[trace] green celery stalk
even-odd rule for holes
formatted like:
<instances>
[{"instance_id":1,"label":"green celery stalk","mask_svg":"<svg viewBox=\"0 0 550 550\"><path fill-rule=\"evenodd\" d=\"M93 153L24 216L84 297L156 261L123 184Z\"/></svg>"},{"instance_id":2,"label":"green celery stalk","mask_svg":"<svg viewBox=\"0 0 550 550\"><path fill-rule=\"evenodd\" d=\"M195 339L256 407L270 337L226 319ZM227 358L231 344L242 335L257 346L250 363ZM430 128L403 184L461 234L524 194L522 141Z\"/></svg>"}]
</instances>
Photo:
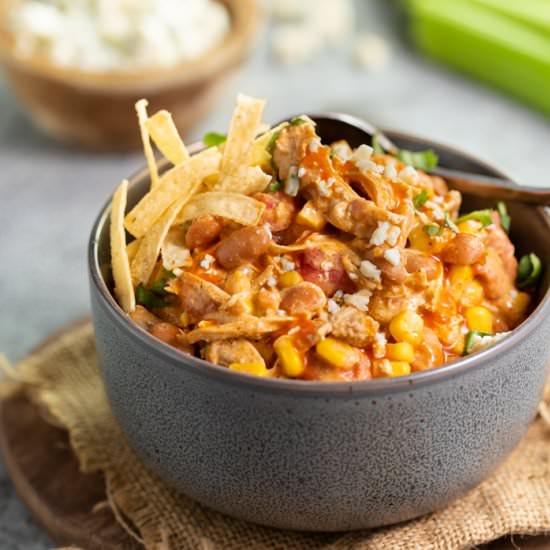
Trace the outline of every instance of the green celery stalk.
<instances>
[{"instance_id":1,"label":"green celery stalk","mask_svg":"<svg viewBox=\"0 0 550 550\"><path fill-rule=\"evenodd\" d=\"M494 6L498 0L409 0L411 16L411 34L418 47L427 54L460 70L495 86L550 114L550 32L541 32L525 22L525 16L519 20L519 10L514 10L511 2L503 1L498 12ZM539 25L544 26L544 18L540 18ZM536 0L521 0L527 4Z\"/></svg>"}]
</instances>

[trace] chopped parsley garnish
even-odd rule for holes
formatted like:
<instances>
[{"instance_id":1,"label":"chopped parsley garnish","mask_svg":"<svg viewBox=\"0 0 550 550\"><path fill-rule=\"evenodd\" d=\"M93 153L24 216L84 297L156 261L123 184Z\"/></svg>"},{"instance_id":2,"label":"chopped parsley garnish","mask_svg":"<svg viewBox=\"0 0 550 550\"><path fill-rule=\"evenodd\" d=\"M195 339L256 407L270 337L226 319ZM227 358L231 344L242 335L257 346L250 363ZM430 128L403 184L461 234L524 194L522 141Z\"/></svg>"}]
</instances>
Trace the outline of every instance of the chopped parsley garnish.
<instances>
[{"instance_id":1,"label":"chopped parsley garnish","mask_svg":"<svg viewBox=\"0 0 550 550\"><path fill-rule=\"evenodd\" d=\"M542 272L542 265L541 261L535 253L531 253L522 257L518 265L518 274L516 283L519 288L527 288L536 284Z\"/></svg>"},{"instance_id":2,"label":"chopped parsley garnish","mask_svg":"<svg viewBox=\"0 0 550 550\"><path fill-rule=\"evenodd\" d=\"M426 189L422 189L413 199L413 203L415 208L418 210L428 201L429 197L428 193Z\"/></svg>"},{"instance_id":3,"label":"chopped parsley garnish","mask_svg":"<svg viewBox=\"0 0 550 550\"><path fill-rule=\"evenodd\" d=\"M380 143L380 137L378 133L373 136L372 141L372 147L375 154L385 154L385 150L384 149Z\"/></svg>"},{"instance_id":4,"label":"chopped parsley garnish","mask_svg":"<svg viewBox=\"0 0 550 550\"><path fill-rule=\"evenodd\" d=\"M296 126L307 123L308 122L304 119L300 117L295 117L289 121L289 125L292 126Z\"/></svg>"},{"instance_id":5,"label":"chopped parsley garnish","mask_svg":"<svg viewBox=\"0 0 550 550\"><path fill-rule=\"evenodd\" d=\"M459 233L459 230L456 224L451 219L448 213L446 212L445 211L444 223L444 227L448 228L449 229L455 233Z\"/></svg>"},{"instance_id":6,"label":"chopped parsley garnish","mask_svg":"<svg viewBox=\"0 0 550 550\"><path fill-rule=\"evenodd\" d=\"M135 294L137 303L149 309L166 307L167 305L164 301L151 290L144 287L141 282L136 289Z\"/></svg>"},{"instance_id":7,"label":"chopped parsley garnish","mask_svg":"<svg viewBox=\"0 0 550 550\"><path fill-rule=\"evenodd\" d=\"M476 339L479 338L494 336L492 334L479 331L471 331L466 334L463 355L466 355L471 352L474 347L476 343Z\"/></svg>"},{"instance_id":8,"label":"chopped parsley garnish","mask_svg":"<svg viewBox=\"0 0 550 550\"><path fill-rule=\"evenodd\" d=\"M430 236L437 236L441 234L443 229L440 225L433 223L425 225L424 224L423 230Z\"/></svg>"},{"instance_id":9,"label":"chopped parsley garnish","mask_svg":"<svg viewBox=\"0 0 550 550\"><path fill-rule=\"evenodd\" d=\"M276 192L280 190L282 186L282 183L278 181L273 181L268 185L267 189L272 192Z\"/></svg>"},{"instance_id":10,"label":"chopped parsley garnish","mask_svg":"<svg viewBox=\"0 0 550 550\"><path fill-rule=\"evenodd\" d=\"M209 132L204 135L202 141L208 148L212 147L217 146L223 143L227 140L227 135L214 132Z\"/></svg>"},{"instance_id":11,"label":"chopped parsley garnish","mask_svg":"<svg viewBox=\"0 0 550 550\"><path fill-rule=\"evenodd\" d=\"M432 170L437 166L439 159L438 155L431 149L419 152L414 152L402 149L395 154L396 158L397 158L406 164L418 169L428 172Z\"/></svg>"},{"instance_id":12,"label":"chopped parsley garnish","mask_svg":"<svg viewBox=\"0 0 550 550\"><path fill-rule=\"evenodd\" d=\"M511 218L508 213L506 204L500 200L497 204L496 208L500 217L501 225L505 232L509 233L511 225Z\"/></svg>"},{"instance_id":13,"label":"chopped parsley garnish","mask_svg":"<svg viewBox=\"0 0 550 550\"><path fill-rule=\"evenodd\" d=\"M493 220L491 216L492 210L488 209L480 210L471 212L458 218L455 222L458 224L466 221L473 220L481 222L484 227L486 227L493 224Z\"/></svg>"}]
</instances>

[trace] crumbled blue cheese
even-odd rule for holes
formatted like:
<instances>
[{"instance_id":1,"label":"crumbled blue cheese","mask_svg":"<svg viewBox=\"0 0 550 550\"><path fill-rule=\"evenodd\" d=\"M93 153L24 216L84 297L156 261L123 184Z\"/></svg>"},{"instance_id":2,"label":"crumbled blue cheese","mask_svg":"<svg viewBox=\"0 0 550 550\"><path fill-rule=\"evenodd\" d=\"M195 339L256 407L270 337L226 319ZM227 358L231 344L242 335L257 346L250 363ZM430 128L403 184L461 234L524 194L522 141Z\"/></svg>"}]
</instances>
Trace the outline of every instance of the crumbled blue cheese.
<instances>
[{"instance_id":1,"label":"crumbled blue cheese","mask_svg":"<svg viewBox=\"0 0 550 550\"><path fill-rule=\"evenodd\" d=\"M277 286L277 279L273 276L268 277L268 278L266 282L267 286L272 287L272 288Z\"/></svg>"},{"instance_id":2,"label":"crumbled blue cheese","mask_svg":"<svg viewBox=\"0 0 550 550\"><path fill-rule=\"evenodd\" d=\"M309 143L309 147L308 145L309 152L314 153L318 152L321 142L319 138L313 138Z\"/></svg>"},{"instance_id":3,"label":"crumbled blue cheese","mask_svg":"<svg viewBox=\"0 0 550 550\"><path fill-rule=\"evenodd\" d=\"M394 266L396 266L400 265L401 261L401 259L400 250L396 248L389 248L391 249L386 249L384 252L384 257L388 262Z\"/></svg>"},{"instance_id":4,"label":"crumbled blue cheese","mask_svg":"<svg viewBox=\"0 0 550 550\"><path fill-rule=\"evenodd\" d=\"M379 246L386 242L391 246L395 246L399 237L401 233L401 229L397 226L393 225L386 221L379 221L375 230L371 236L369 244L373 246Z\"/></svg>"},{"instance_id":5,"label":"crumbled blue cheese","mask_svg":"<svg viewBox=\"0 0 550 550\"><path fill-rule=\"evenodd\" d=\"M340 310L340 307L337 302L333 299L329 299L327 302L327 309L329 313L333 315L337 314Z\"/></svg>"},{"instance_id":6,"label":"crumbled blue cheese","mask_svg":"<svg viewBox=\"0 0 550 550\"><path fill-rule=\"evenodd\" d=\"M414 167L413 167L409 165L404 168L399 172L398 177L407 183L412 184L416 182L418 178L418 174Z\"/></svg>"},{"instance_id":7,"label":"crumbled blue cheese","mask_svg":"<svg viewBox=\"0 0 550 550\"><path fill-rule=\"evenodd\" d=\"M369 302L372 294L368 289L363 289L353 294L344 294L344 302L348 305L350 305L357 308L358 310L366 312L368 309Z\"/></svg>"},{"instance_id":8,"label":"crumbled blue cheese","mask_svg":"<svg viewBox=\"0 0 550 550\"><path fill-rule=\"evenodd\" d=\"M372 348L373 352L375 358L381 358L385 356L386 352L386 346L387 342L386 335L382 332L377 332L374 336L374 340Z\"/></svg>"},{"instance_id":9,"label":"crumbled blue cheese","mask_svg":"<svg viewBox=\"0 0 550 550\"><path fill-rule=\"evenodd\" d=\"M298 175L298 170L295 166L291 166L286 180L285 182L284 191L287 194L294 197L297 196L300 188L300 181Z\"/></svg>"},{"instance_id":10,"label":"crumbled blue cheese","mask_svg":"<svg viewBox=\"0 0 550 550\"><path fill-rule=\"evenodd\" d=\"M211 266L215 259L214 257L208 254L206 254L203 259L199 262L199 266L203 269L206 270L210 269Z\"/></svg>"},{"instance_id":11,"label":"crumbled blue cheese","mask_svg":"<svg viewBox=\"0 0 550 550\"><path fill-rule=\"evenodd\" d=\"M391 180L394 180L397 176L397 172L396 167L395 160L391 159L386 163L384 175Z\"/></svg>"},{"instance_id":12,"label":"crumbled blue cheese","mask_svg":"<svg viewBox=\"0 0 550 550\"><path fill-rule=\"evenodd\" d=\"M10 13L10 26L14 36L17 53L24 56L44 55L57 65L93 71L133 70L147 68L173 66L183 61L195 59L222 41L230 29L230 15L223 3L212 0L50 0L43 2L36 0L20 0Z\"/></svg>"},{"instance_id":13,"label":"crumbled blue cheese","mask_svg":"<svg viewBox=\"0 0 550 550\"><path fill-rule=\"evenodd\" d=\"M381 281L381 270L373 263L368 260L363 260L360 265L360 271L363 276L370 280L377 282Z\"/></svg>"},{"instance_id":14,"label":"crumbled blue cheese","mask_svg":"<svg viewBox=\"0 0 550 550\"><path fill-rule=\"evenodd\" d=\"M297 265L293 262L283 257L281 257L280 261L280 265L281 269L283 272L287 272L295 270L296 266Z\"/></svg>"},{"instance_id":15,"label":"crumbled blue cheese","mask_svg":"<svg viewBox=\"0 0 550 550\"><path fill-rule=\"evenodd\" d=\"M498 333L494 335L482 335L475 333L472 336L472 345L470 349L469 353L472 353L478 351L496 343L502 339L510 333L511 332L504 332Z\"/></svg>"},{"instance_id":16,"label":"crumbled blue cheese","mask_svg":"<svg viewBox=\"0 0 550 550\"><path fill-rule=\"evenodd\" d=\"M332 151L334 155L339 160L344 163L351 159L352 155L351 150L348 144L344 142L338 142L332 145Z\"/></svg>"}]
</instances>

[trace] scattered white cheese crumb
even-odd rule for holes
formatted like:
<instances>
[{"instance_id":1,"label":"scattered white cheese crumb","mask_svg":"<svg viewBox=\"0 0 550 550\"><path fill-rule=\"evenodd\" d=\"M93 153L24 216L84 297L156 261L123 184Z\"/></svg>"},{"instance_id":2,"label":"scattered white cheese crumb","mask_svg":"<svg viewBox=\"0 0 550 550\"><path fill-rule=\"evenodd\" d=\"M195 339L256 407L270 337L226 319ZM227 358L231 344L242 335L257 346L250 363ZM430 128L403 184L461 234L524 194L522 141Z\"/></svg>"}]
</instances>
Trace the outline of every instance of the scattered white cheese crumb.
<instances>
[{"instance_id":1,"label":"scattered white cheese crumb","mask_svg":"<svg viewBox=\"0 0 550 550\"><path fill-rule=\"evenodd\" d=\"M386 241L391 246L395 246L399 237L401 233L401 229L399 227L395 226L391 226L388 232L388 233Z\"/></svg>"},{"instance_id":2,"label":"scattered white cheese crumb","mask_svg":"<svg viewBox=\"0 0 550 550\"><path fill-rule=\"evenodd\" d=\"M396 248L389 248L391 249L386 249L384 252L384 258L390 263L395 266L396 266L400 265L401 261L400 250Z\"/></svg>"},{"instance_id":3,"label":"scattered white cheese crumb","mask_svg":"<svg viewBox=\"0 0 550 550\"><path fill-rule=\"evenodd\" d=\"M283 257L280 260L280 265L283 272L293 271L295 269L296 265L295 263Z\"/></svg>"},{"instance_id":4,"label":"scattered white cheese crumb","mask_svg":"<svg viewBox=\"0 0 550 550\"><path fill-rule=\"evenodd\" d=\"M334 295L334 298L338 300L341 300L343 298L344 294L345 293L341 290L337 290Z\"/></svg>"},{"instance_id":5,"label":"scattered white cheese crumb","mask_svg":"<svg viewBox=\"0 0 550 550\"><path fill-rule=\"evenodd\" d=\"M472 334L472 346L469 353L475 352L494 344L499 341L510 333L511 332L504 332L498 333L494 335L485 336L477 334Z\"/></svg>"},{"instance_id":6,"label":"scattered white cheese crumb","mask_svg":"<svg viewBox=\"0 0 550 550\"><path fill-rule=\"evenodd\" d=\"M277 286L277 279L273 276L271 276L267 279L266 283L269 287L273 287L272 288Z\"/></svg>"},{"instance_id":7,"label":"scattered white cheese crumb","mask_svg":"<svg viewBox=\"0 0 550 550\"><path fill-rule=\"evenodd\" d=\"M368 69L381 69L389 62L391 55L390 48L387 41L378 35L370 33L365 33L358 36L355 41L354 48L354 56L357 64L362 67Z\"/></svg>"},{"instance_id":8,"label":"scattered white cheese crumb","mask_svg":"<svg viewBox=\"0 0 550 550\"><path fill-rule=\"evenodd\" d=\"M282 309L278 309L276 312L277 315L280 316L286 316L287 314L287 312L286 311Z\"/></svg>"},{"instance_id":9,"label":"scattered white cheese crumb","mask_svg":"<svg viewBox=\"0 0 550 550\"><path fill-rule=\"evenodd\" d=\"M415 183L418 177L418 174L414 167L408 165L399 172L398 177L404 181L408 183Z\"/></svg>"},{"instance_id":10,"label":"scattered white cheese crumb","mask_svg":"<svg viewBox=\"0 0 550 550\"><path fill-rule=\"evenodd\" d=\"M313 138L309 143L308 148L311 153L316 153L318 150L321 144L319 138Z\"/></svg>"},{"instance_id":11,"label":"scattered white cheese crumb","mask_svg":"<svg viewBox=\"0 0 550 550\"><path fill-rule=\"evenodd\" d=\"M395 163L396 162L392 159L387 162L387 163L385 167L385 176L390 179L393 180L397 177L397 172Z\"/></svg>"},{"instance_id":12,"label":"scattered white cheese crumb","mask_svg":"<svg viewBox=\"0 0 550 550\"><path fill-rule=\"evenodd\" d=\"M360 271L362 275L368 279L379 282L381 279L381 270L373 263L367 260L363 260L360 265Z\"/></svg>"},{"instance_id":13,"label":"scattered white cheese crumb","mask_svg":"<svg viewBox=\"0 0 550 550\"><path fill-rule=\"evenodd\" d=\"M387 359L383 359L383 360L377 363L378 370L389 376L393 375L393 371L391 366L391 362Z\"/></svg>"},{"instance_id":14,"label":"scattered white cheese crumb","mask_svg":"<svg viewBox=\"0 0 550 550\"><path fill-rule=\"evenodd\" d=\"M329 271L333 269L334 265L330 260L323 260L325 261L321 262L320 266L323 271Z\"/></svg>"},{"instance_id":15,"label":"scattered white cheese crumb","mask_svg":"<svg viewBox=\"0 0 550 550\"><path fill-rule=\"evenodd\" d=\"M270 225L266 223L263 226L264 229L268 235L270 239L272 238L272 234Z\"/></svg>"},{"instance_id":16,"label":"scattered white cheese crumb","mask_svg":"<svg viewBox=\"0 0 550 550\"><path fill-rule=\"evenodd\" d=\"M330 298L327 302L327 308L329 312L333 315L335 315L340 309L340 307L335 300L331 299Z\"/></svg>"},{"instance_id":17,"label":"scattered white cheese crumb","mask_svg":"<svg viewBox=\"0 0 550 550\"><path fill-rule=\"evenodd\" d=\"M379 221L375 230L371 236L369 244L373 246L379 246L383 244L387 238L391 225L385 221L381 222Z\"/></svg>"},{"instance_id":18,"label":"scattered white cheese crumb","mask_svg":"<svg viewBox=\"0 0 550 550\"><path fill-rule=\"evenodd\" d=\"M296 326L294 327L288 331L287 335L292 335L298 333L300 331L300 327L298 326Z\"/></svg>"},{"instance_id":19,"label":"scattered white cheese crumb","mask_svg":"<svg viewBox=\"0 0 550 550\"><path fill-rule=\"evenodd\" d=\"M177 268L177 267L172 270L173 274L177 277L181 276L183 274L183 270L181 268Z\"/></svg>"},{"instance_id":20,"label":"scattered white cheese crumb","mask_svg":"<svg viewBox=\"0 0 550 550\"><path fill-rule=\"evenodd\" d=\"M252 274L252 270L250 267L246 266L245 266L240 269L240 270L243 275L248 276Z\"/></svg>"},{"instance_id":21,"label":"scattered white cheese crumb","mask_svg":"<svg viewBox=\"0 0 550 550\"><path fill-rule=\"evenodd\" d=\"M284 192L290 196L297 196L300 186L300 181L298 177L298 169L294 166L290 166L289 173L285 183Z\"/></svg>"},{"instance_id":22,"label":"scattered white cheese crumb","mask_svg":"<svg viewBox=\"0 0 550 550\"><path fill-rule=\"evenodd\" d=\"M333 186L336 182L336 178L332 177L330 177L326 182L329 187Z\"/></svg>"},{"instance_id":23,"label":"scattered white cheese crumb","mask_svg":"<svg viewBox=\"0 0 550 550\"><path fill-rule=\"evenodd\" d=\"M363 289L353 294L344 294L344 302L349 305L355 307L361 311L368 311L368 306L372 293L366 289Z\"/></svg>"},{"instance_id":24,"label":"scattered white cheese crumb","mask_svg":"<svg viewBox=\"0 0 550 550\"><path fill-rule=\"evenodd\" d=\"M300 167L298 171L298 177L301 178L305 175L306 171L304 167Z\"/></svg>"},{"instance_id":25,"label":"scattered white cheese crumb","mask_svg":"<svg viewBox=\"0 0 550 550\"><path fill-rule=\"evenodd\" d=\"M337 143L332 145L332 149L333 153L340 161L344 163L351 159L352 155L348 145L344 143Z\"/></svg>"},{"instance_id":26,"label":"scattered white cheese crumb","mask_svg":"<svg viewBox=\"0 0 550 550\"><path fill-rule=\"evenodd\" d=\"M361 144L353 153L351 159L355 164L360 171L364 173L371 171L379 172L380 170L384 170L383 166L379 166L371 160L373 152L373 148L365 144Z\"/></svg>"},{"instance_id":27,"label":"scattered white cheese crumb","mask_svg":"<svg viewBox=\"0 0 550 550\"><path fill-rule=\"evenodd\" d=\"M317 189L321 197L325 197L329 195L330 195L330 187L325 180L318 180L317 183Z\"/></svg>"},{"instance_id":28,"label":"scattered white cheese crumb","mask_svg":"<svg viewBox=\"0 0 550 550\"><path fill-rule=\"evenodd\" d=\"M382 332L377 332L374 337L373 349L374 357L381 358L385 356L386 352L386 346L387 342L386 335Z\"/></svg>"},{"instance_id":29,"label":"scattered white cheese crumb","mask_svg":"<svg viewBox=\"0 0 550 550\"><path fill-rule=\"evenodd\" d=\"M207 270L211 267L211 264L216 260L211 255L207 254L206 254L202 260L200 261L199 265L202 269Z\"/></svg>"},{"instance_id":30,"label":"scattered white cheese crumb","mask_svg":"<svg viewBox=\"0 0 550 550\"><path fill-rule=\"evenodd\" d=\"M358 280L358 275L356 273L350 272L349 271L348 276L352 281L354 281Z\"/></svg>"}]
</instances>

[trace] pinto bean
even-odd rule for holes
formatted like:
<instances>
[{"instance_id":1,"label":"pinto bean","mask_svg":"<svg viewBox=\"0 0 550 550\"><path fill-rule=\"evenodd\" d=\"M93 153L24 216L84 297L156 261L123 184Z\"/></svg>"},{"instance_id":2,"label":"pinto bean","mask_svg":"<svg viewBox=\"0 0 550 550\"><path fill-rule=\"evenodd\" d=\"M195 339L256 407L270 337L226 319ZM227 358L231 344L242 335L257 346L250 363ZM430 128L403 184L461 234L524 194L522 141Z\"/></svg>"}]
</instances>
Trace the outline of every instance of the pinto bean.
<instances>
[{"instance_id":1,"label":"pinto bean","mask_svg":"<svg viewBox=\"0 0 550 550\"><path fill-rule=\"evenodd\" d=\"M354 287L347 275L342 262L342 256L340 252L327 251L316 248L309 248L304 253L301 264L300 272L305 281L313 283L322 289L327 296L332 296L337 290L342 289L347 292L348 291L353 292Z\"/></svg>"},{"instance_id":2,"label":"pinto bean","mask_svg":"<svg viewBox=\"0 0 550 550\"><path fill-rule=\"evenodd\" d=\"M259 310L265 315L269 312L273 312L279 309L280 302L281 298L279 291L275 289L269 290L262 288L258 293L256 299L256 305Z\"/></svg>"},{"instance_id":3,"label":"pinto bean","mask_svg":"<svg viewBox=\"0 0 550 550\"><path fill-rule=\"evenodd\" d=\"M172 324L167 322L162 322L153 326L150 331L152 335L169 345L187 353L192 353L192 346L184 342L180 337L182 333L179 328Z\"/></svg>"},{"instance_id":4,"label":"pinto bean","mask_svg":"<svg viewBox=\"0 0 550 550\"><path fill-rule=\"evenodd\" d=\"M407 250L402 252L402 256L405 252L406 269L408 273L416 273L422 271L426 273L428 280L433 280L439 275L440 269L440 263L434 258L424 254L418 254Z\"/></svg>"},{"instance_id":5,"label":"pinto bean","mask_svg":"<svg viewBox=\"0 0 550 550\"><path fill-rule=\"evenodd\" d=\"M485 250L483 243L479 237L465 233L460 233L454 237L451 241L447 243L442 253L442 257L444 261L452 264L471 265L481 258Z\"/></svg>"},{"instance_id":6,"label":"pinto bean","mask_svg":"<svg viewBox=\"0 0 550 550\"><path fill-rule=\"evenodd\" d=\"M255 194L253 198L265 204L266 208L263 213L260 223L260 225L267 224L272 232L278 232L287 229L291 224L298 210L295 199L287 194L281 192L271 193L272 194L262 193Z\"/></svg>"},{"instance_id":7,"label":"pinto bean","mask_svg":"<svg viewBox=\"0 0 550 550\"><path fill-rule=\"evenodd\" d=\"M213 242L221 233L224 226L221 220L211 215L204 215L196 218L192 221L188 229L185 237L185 241L188 248L192 249L205 246Z\"/></svg>"},{"instance_id":8,"label":"pinto bean","mask_svg":"<svg viewBox=\"0 0 550 550\"><path fill-rule=\"evenodd\" d=\"M256 227L245 227L234 232L222 240L220 245L215 253L217 261L226 269L234 269L247 263L251 263L268 250L271 241L271 237L267 229L261 225Z\"/></svg>"},{"instance_id":9,"label":"pinto bean","mask_svg":"<svg viewBox=\"0 0 550 550\"><path fill-rule=\"evenodd\" d=\"M286 289L282 291L281 296L280 308L292 315L301 314L312 314L318 311L324 307L326 303L326 297L322 290L315 284L308 282L302 282Z\"/></svg>"}]
</instances>

